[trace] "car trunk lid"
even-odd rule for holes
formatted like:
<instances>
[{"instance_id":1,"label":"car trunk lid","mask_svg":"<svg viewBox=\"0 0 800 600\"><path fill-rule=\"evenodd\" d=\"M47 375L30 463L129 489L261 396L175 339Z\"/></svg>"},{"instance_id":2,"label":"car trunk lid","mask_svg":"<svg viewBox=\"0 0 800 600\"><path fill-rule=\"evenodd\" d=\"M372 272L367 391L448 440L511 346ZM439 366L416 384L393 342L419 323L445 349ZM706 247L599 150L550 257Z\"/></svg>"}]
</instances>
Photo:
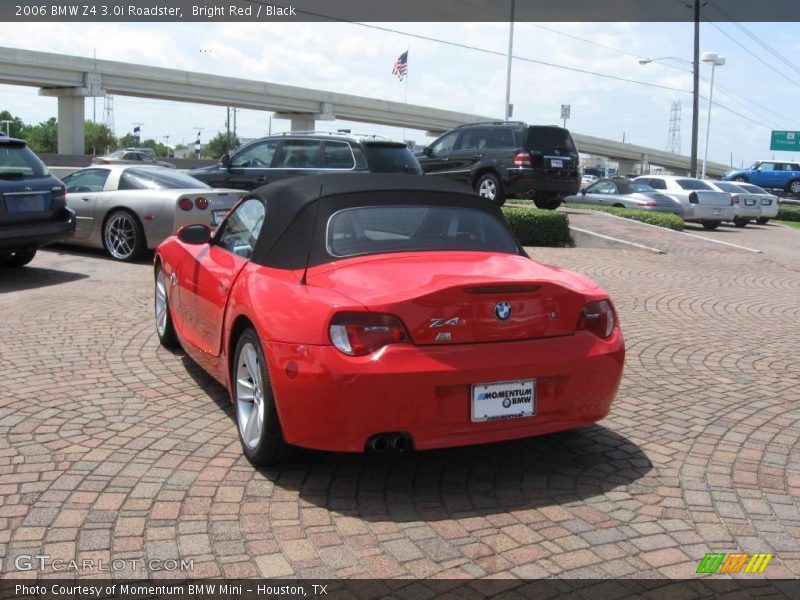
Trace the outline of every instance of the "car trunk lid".
<instances>
[{"instance_id":1,"label":"car trunk lid","mask_svg":"<svg viewBox=\"0 0 800 600\"><path fill-rule=\"evenodd\" d=\"M370 311L395 315L402 320L414 344L471 343L516 340L559 336L573 333L585 301L584 294L575 291L575 277L557 268L538 264L523 257L472 252L438 252L352 259L322 272L310 271L307 282L311 285L335 289L364 305Z\"/></svg>"}]
</instances>

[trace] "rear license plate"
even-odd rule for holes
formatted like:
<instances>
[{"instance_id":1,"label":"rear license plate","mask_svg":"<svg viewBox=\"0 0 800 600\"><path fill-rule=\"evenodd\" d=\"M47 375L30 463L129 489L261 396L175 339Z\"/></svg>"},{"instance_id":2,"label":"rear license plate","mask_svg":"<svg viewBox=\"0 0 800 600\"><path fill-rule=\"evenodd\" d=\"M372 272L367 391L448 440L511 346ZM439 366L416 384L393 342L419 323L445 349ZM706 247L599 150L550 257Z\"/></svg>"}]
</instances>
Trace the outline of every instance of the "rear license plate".
<instances>
[{"instance_id":1,"label":"rear license plate","mask_svg":"<svg viewBox=\"0 0 800 600\"><path fill-rule=\"evenodd\" d=\"M24 195L6 196L5 201L8 212L14 214L25 213L42 212L46 210L45 199L42 194L26 194Z\"/></svg>"},{"instance_id":2,"label":"rear license plate","mask_svg":"<svg viewBox=\"0 0 800 600\"><path fill-rule=\"evenodd\" d=\"M552 168L563 168L563 160L551 159L550 163Z\"/></svg>"},{"instance_id":3,"label":"rear license plate","mask_svg":"<svg viewBox=\"0 0 800 600\"><path fill-rule=\"evenodd\" d=\"M520 380L471 385L471 422L480 422L494 420L530 417L536 415L536 379Z\"/></svg>"},{"instance_id":4,"label":"rear license plate","mask_svg":"<svg viewBox=\"0 0 800 600\"><path fill-rule=\"evenodd\" d=\"M723 214L723 210L721 209L713 209L713 214L716 215L721 215Z\"/></svg>"},{"instance_id":5,"label":"rear license plate","mask_svg":"<svg viewBox=\"0 0 800 600\"><path fill-rule=\"evenodd\" d=\"M213 225L219 225L223 221L228 211L222 210L216 210L212 212Z\"/></svg>"},{"instance_id":6,"label":"rear license plate","mask_svg":"<svg viewBox=\"0 0 800 600\"><path fill-rule=\"evenodd\" d=\"M745 200L745 205L748 206L755 206L756 204L756 200L748 199Z\"/></svg>"}]
</instances>

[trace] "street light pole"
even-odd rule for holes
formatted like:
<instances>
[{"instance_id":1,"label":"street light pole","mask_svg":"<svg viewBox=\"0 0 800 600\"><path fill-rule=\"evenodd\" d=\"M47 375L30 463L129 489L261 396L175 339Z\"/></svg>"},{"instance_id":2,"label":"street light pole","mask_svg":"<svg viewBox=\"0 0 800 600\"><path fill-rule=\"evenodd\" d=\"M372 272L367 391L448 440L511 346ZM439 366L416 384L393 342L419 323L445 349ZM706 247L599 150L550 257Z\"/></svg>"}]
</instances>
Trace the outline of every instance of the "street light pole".
<instances>
[{"instance_id":1,"label":"street light pole","mask_svg":"<svg viewBox=\"0 0 800 600\"><path fill-rule=\"evenodd\" d=\"M509 38L509 42L507 60L507 76L505 102L505 121L509 121L511 117L512 109L510 101L511 79L512 58L513 48L514 19L515 15L515 0L511 0L511 4Z\"/></svg>"},{"instance_id":2,"label":"street light pole","mask_svg":"<svg viewBox=\"0 0 800 600\"><path fill-rule=\"evenodd\" d=\"M712 53L704 53L702 57L703 62L709 62L712 66L710 85L708 109L707 122L704 153L701 178L704 179L706 176L706 167L708 152L710 134L711 112L713 102L714 80L716 66L723 66L726 62L725 57Z\"/></svg>"}]
</instances>

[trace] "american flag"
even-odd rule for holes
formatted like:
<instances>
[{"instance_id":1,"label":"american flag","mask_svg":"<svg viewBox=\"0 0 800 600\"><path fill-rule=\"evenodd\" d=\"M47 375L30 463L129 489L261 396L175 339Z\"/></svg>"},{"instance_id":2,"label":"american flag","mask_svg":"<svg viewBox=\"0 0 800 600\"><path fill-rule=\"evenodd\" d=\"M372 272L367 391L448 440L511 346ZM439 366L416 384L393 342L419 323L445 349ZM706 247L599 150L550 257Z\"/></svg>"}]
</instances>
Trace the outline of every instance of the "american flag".
<instances>
[{"instance_id":1,"label":"american flag","mask_svg":"<svg viewBox=\"0 0 800 600\"><path fill-rule=\"evenodd\" d=\"M396 61L393 67L392 74L398 77L401 82L407 74L408 68L408 50L400 55Z\"/></svg>"}]
</instances>

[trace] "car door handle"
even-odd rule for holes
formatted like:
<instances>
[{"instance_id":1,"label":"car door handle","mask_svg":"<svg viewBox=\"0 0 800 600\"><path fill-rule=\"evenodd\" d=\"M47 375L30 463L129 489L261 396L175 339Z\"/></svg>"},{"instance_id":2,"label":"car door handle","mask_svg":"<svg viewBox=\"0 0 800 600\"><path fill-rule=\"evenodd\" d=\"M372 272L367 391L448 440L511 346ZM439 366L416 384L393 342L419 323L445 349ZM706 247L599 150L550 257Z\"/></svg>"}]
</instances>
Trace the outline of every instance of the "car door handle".
<instances>
[{"instance_id":1,"label":"car door handle","mask_svg":"<svg viewBox=\"0 0 800 600\"><path fill-rule=\"evenodd\" d=\"M261 175L263 176L259 176L256 178L256 182L261 183L265 183L267 180L266 176Z\"/></svg>"},{"instance_id":2,"label":"car door handle","mask_svg":"<svg viewBox=\"0 0 800 600\"><path fill-rule=\"evenodd\" d=\"M477 153L479 154L475 154L473 158L475 159L479 159L483 157L483 154L481 153Z\"/></svg>"},{"instance_id":3,"label":"car door handle","mask_svg":"<svg viewBox=\"0 0 800 600\"><path fill-rule=\"evenodd\" d=\"M91 199L87 197L83 197L80 199L84 202L89 202Z\"/></svg>"}]
</instances>

